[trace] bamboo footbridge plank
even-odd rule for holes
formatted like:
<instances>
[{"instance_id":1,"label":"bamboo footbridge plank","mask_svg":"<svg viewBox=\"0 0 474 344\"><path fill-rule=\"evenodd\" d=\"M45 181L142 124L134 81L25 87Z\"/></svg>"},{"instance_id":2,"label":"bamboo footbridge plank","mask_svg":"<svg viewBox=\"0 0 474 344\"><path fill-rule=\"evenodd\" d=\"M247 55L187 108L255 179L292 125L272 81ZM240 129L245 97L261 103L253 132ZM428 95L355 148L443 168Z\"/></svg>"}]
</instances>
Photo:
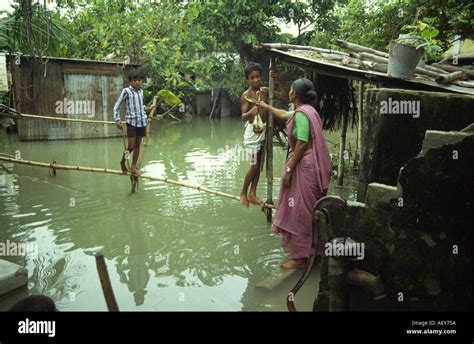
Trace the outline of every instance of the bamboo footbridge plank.
<instances>
[{"instance_id":1,"label":"bamboo footbridge plank","mask_svg":"<svg viewBox=\"0 0 474 344\"><path fill-rule=\"evenodd\" d=\"M38 162L29 160L17 159L5 153L0 153L0 160L19 164L47 168L53 168L59 170L64 170L90 172L112 174L124 176L122 172L123 171L104 168L98 168L78 166L62 165L58 164ZM157 177L145 174L141 174L138 178L140 178L162 182L178 186L189 188L230 199L240 201L239 195L237 196L204 187L170 179ZM274 205L266 204L262 207L274 209Z\"/></svg>"}]
</instances>

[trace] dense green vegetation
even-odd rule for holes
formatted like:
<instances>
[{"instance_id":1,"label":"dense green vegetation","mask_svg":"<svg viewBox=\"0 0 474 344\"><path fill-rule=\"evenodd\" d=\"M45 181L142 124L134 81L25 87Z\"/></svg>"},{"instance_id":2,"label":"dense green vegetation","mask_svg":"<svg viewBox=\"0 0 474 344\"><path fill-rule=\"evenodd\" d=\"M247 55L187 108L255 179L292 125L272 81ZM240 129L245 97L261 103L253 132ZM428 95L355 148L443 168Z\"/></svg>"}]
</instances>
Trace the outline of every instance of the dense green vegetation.
<instances>
[{"instance_id":1,"label":"dense green vegetation","mask_svg":"<svg viewBox=\"0 0 474 344\"><path fill-rule=\"evenodd\" d=\"M471 1L455 0L366 0L258 1L244 0L222 1L188 1L184 2L148 0L139 1L121 0L57 1L57 6L44 7L33 0L16 0L13 11L2 15L0 25L0 50L39 56L54 56L116 61L143 65L154 89L168 88L180 96L192 90L201 90L219 86L227 88L234 97L241 93L245 85L242 71L246 61L251 60L265 62L265 56L254 47L263 42L280 42L332 47L336 38L341 38L381 50L386 50L391 39L398 37L403 26L413 24L423 17L435 18L434 26L440 31L436 39L443 49L448 49L457 33L464 38L474 38L474 6ZM281 33L278 24L292 22L297 26L297 37Z\"/></svg>"}]
</instances>

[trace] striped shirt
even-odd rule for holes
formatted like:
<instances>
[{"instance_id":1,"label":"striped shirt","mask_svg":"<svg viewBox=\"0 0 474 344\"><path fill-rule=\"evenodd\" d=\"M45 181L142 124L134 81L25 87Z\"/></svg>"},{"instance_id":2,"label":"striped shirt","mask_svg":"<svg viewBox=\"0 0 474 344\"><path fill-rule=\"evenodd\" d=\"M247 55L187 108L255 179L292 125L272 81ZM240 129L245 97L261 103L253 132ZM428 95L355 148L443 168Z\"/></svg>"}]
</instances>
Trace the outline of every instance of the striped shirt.
<instances>
[{"instance_id":1,"label":"striped shirt","mask_svg":"<svg viewBox=\"0 0 474 344\"><path fill-rule=\"evenodd\" d=\"M137 90L130 86L123 89L119 97L114 106L114 111L113 118L115 122L120 122L120 115L119 111L120 107L123 102L125 103L126 113L125 119L126 123L136 127L143 127L147 125L147 116L145 112L145 108L143 104L143 90Z\"/></svg>"}]
</instances>

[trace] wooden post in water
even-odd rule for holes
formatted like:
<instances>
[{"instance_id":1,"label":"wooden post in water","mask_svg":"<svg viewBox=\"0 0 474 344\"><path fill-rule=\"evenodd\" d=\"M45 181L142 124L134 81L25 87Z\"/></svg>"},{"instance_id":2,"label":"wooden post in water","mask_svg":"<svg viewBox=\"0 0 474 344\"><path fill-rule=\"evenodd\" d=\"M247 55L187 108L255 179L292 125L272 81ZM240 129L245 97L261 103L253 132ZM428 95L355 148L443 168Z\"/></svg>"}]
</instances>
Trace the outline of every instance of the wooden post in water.
<instances>
[{"instance_id":1,"label":"wooden post in water","mask_svg":"<svg viewBox=\"0 0 474 344\"><path fill-rule=\"evenodd\" d=\"M339 158L338 165L338 169L337 186L341 187L343 186L344 168L345 145L346 138L346 134L348 122L348 115L349 117L348 110L349 110L347 106L346 102L343 102L343 111L342 126L340 136Z\"/></svg>"},{"instance_id":2,"label":"wooden post in water","mask_svg":"<svg viewBox=\"0 0 474 344\"><path fill-rule=\"evenodd\" d=\"M104 255L100 252L96 252L96 264L104 296L109 312L118 312L119 310L113 291L105 262Z\"/></svg>"},{"instance_id":3,"label":"wooden post in water","mask_svg":"<svg viewBox=\"0 0 474 344\"><path fill-rule=\"evenodd\" d=\"M267 189L267 198L266 203L273 204L272 194L273 188L273 117L271 113L268 113L267 117L266 138L266 167ZM273 106L274 79L271 77L271 73L273 66L274 62L274 58L271 56L269 66L269 97L268 99L269 105ZM269 208L267 208L267 221L270 222L272 221L272 210Z\"/></svg>"}]
</instances>

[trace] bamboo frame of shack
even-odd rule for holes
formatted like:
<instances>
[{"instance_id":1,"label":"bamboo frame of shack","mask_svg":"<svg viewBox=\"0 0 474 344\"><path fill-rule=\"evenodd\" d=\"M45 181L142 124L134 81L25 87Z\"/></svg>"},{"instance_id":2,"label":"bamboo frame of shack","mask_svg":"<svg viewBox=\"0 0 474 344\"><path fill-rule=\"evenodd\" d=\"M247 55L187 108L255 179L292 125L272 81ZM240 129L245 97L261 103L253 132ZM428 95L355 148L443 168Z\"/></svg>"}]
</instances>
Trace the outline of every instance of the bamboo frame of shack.
<instances>
[{"instance_id":1,"label":"bamboo frame of shack","mask_svg":"<svg viewBox=\"0 0 474 344\"><path fill-rule=\"evenodd\" d=\"M273 116L270 112L267 115L266 140L266 167L267 189L267 197L266 204L273 204L273 143ZM268 99L269 105L273 106L274 79L271 76L271 72L273 68L274 60L271 56L269 66L269 97ZM267 211L267 221L270 222L272 221L272 212L270 207Z\"/></svg>"},{"instance_id":2,"label":"bamboo frame of shack","mask_svg":"<svg viewBox=\"0 0 474 344\"><path fill-rule=\"evenodd\" d=\"M346 153L345 147L346 143L346 135L348 124L349 110L343 102L343 108L342 125L340 133L339 152L338 163L337 186L342 187L343 185L344 172L344 168Z\"/></svg>"}]
</instances>

